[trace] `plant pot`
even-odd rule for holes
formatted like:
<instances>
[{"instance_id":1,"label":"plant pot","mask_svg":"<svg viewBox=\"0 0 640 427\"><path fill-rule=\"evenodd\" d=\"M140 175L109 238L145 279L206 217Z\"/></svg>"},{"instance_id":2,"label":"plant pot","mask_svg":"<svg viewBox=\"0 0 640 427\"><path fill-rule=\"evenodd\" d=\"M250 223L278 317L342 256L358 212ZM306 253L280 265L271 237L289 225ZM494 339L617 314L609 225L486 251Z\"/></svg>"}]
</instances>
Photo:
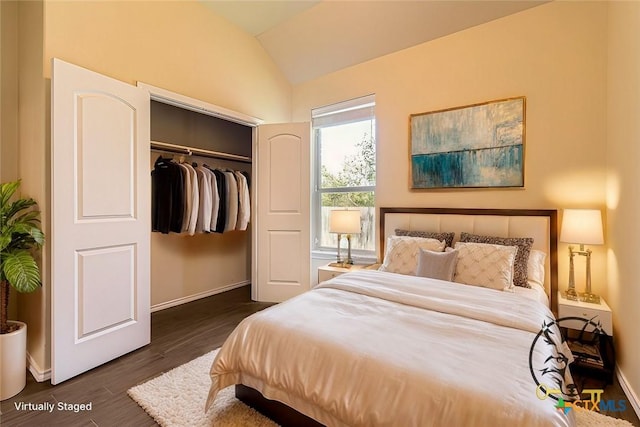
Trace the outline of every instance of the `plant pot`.
<instances>
[{"instance_id":1,"label":"plant pot","mask_svg":"<svg viewBox=\"0 0 640 427\"><path fill-rule=\"evenodd\" d=\"M24 389L26 382L26 362L27 326L25 323L16 321L8 321L11 323L20 325L19 329L13 332L6 334L0 334L0 400L4 400L14 396Z\"/></svg>"}]
</instances>

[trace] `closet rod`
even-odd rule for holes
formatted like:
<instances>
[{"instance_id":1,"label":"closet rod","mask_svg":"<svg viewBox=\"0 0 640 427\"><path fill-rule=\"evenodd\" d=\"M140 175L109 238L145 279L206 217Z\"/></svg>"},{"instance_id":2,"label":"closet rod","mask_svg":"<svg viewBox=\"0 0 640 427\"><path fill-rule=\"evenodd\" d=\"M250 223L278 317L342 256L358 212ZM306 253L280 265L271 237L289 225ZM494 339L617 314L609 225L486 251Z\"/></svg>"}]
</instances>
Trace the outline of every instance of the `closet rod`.
<instances>
[{"instance_id":1,"label":"closet rod","mask_svg":"<svg viewBox=\"0 0 640 427\"><path fill-rule=\"evenodd\" d=\"M237 161L247 163L251 163L252 159L249 157L227 153L186 146L155 141L150 141L151 147L152 149L156 149L189 155L196 155L200 156L220 159Z\"/></svg>"}]
</instances>

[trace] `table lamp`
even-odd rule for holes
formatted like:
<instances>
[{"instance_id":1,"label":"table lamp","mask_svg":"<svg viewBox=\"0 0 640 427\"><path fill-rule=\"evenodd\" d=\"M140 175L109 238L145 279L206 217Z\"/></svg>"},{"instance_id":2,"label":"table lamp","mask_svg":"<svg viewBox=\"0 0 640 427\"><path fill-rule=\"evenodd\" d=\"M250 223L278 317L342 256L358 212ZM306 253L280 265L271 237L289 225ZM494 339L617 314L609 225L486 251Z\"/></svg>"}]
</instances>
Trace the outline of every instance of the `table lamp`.
<instances>
[{"instance_id":1,"label":"table lamp","mask_svg":"<svg viewBox=\"0 0 640 427\"><path fill-rule=\"evenodd\" d=\"M337 263L344 265L347 264L353 264L353 261L351 257L351 234L357 234L361 232L360 217L360 210L330 210L329 227L329 232L338 234L337 238L338 242L337 247ZM340 254L340 248L341 238L343 234L345 234L348 242L348 252L346 260L342 261Z\"/></svg>"},{"instance_id":2,"label":"table lamp","mask_svg":"<svg viewBox=\"0 0 640 427\"><path fill-rule=\"evenodd\" d=\"M592 293L591 286L591 256L592 250L583 248L585 244L592 244L599 245L604 243L601 211L590 209L565 209L563 214L562 227L560 238L560 242L579 244L580 246L577 251L571 246L569 246L570 265L568 290L564 293L567 299L580 300L587 302L596 303L600 303L600 297ZM574 266L574 255L581 255L586 257L586 289L584 293L578 295L575 289Z\"/></svg>"}]
</instances>

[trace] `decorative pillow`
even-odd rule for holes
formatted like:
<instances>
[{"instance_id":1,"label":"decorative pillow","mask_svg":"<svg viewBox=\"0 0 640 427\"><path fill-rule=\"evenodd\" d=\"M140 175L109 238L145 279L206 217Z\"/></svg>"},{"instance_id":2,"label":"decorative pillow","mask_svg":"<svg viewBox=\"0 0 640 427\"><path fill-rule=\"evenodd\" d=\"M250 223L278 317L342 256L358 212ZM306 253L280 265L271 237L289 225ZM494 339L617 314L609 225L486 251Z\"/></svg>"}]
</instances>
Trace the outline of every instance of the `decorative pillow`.
<instances>
[{"instance_id":1,"label":"decorative pillow","mask_svg":"<svg viewBox=\"0 0 640 427\"><path fill-rule=\"evenodd\" d=\"M395 235L400 236L406 236L428 238L436 239L440 241L445 241L447 247L452 247L455 234L454 232L441 232L419 231L415 231L400 229L395 229Z\"/></svg>"},{"instance_id":2,"label":"decorative pillow","mask_svg":"<svg viewBox=\"0 0 640 427\"><path fill-rule=\"evenodd\" d=\"M456 242L455 249L459 251L454 280L456 282L500 290L513 291L513 270L514 262L518 248L515 246L508 246L493 244Z\"/></svg>"},{"instance_id":3,"label":"decorative pillow","mask_svg":"<svg viewBox=\"0 0 640 427\"><path fill-rule=\"evenodd\" d=\"M409 275L415 275L418 262L418 256L420 249L424 249L441 252L444 251L445 243L436 239L402 236L390 236L387 240L385 255L383 263L379 270Z\"/></svg>"},{"instance_id":4,"label":"decorative pillow","mask_svg":"<svg viewBox=\"0 0 640 427\"><path fill-rule=\"evenodd\" d=\"M530 252L534 239L532 238L509 238L489 236L476 235L464 232L461 231L460 242L467 242L493 244L508 246L516 246L518 249L514 266L514 277L513 281L514 285L529 288L527 270L527 266Z\"/></svg>"},{"instance_id":5,"label":"decorative pillow","mask_svg":"<svg viewBox=\"0 0 640 427\"><path fill-rule=\"evenodd\" d=\"M545 265L546 253L542 251L534 249L531 250L529 257L527 271L528 269L528 282L532 282L544 288L545 272Z\"/></svg>"},{"instance_id":6,"label":"decorative pillow","mask_svg":"<svg viewBox=\"0 0 640 427\"><path fill-rule=\"evenodd\" d=\"M416 276L424 277L442 280L452 281L455 273L458 256L458 250L453 250L445 252L437 252L421 249L419 255Z\"/></svg>"}]
</instances>

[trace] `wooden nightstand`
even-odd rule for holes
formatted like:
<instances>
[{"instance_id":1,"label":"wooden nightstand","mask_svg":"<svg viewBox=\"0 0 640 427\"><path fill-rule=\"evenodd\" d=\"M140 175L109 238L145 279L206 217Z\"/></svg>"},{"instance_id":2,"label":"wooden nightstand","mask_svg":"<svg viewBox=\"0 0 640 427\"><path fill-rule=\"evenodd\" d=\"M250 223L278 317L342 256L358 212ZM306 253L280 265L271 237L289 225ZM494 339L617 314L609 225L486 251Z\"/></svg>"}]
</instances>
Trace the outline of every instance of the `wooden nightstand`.
<instances>
[{"instance_id":1,"label":"wooden nightstand","mask_svg":"<svg viewBox=\"0 0 640 427\"><path fill-rule=\"evenodd\" d=\"M599 304L568 300L559 291L558 296L558 321L561 328L566 334L567 340L574 355L574 361L570 366L571 372L579 376L597 378L608 384L612 383L615 361L615 354L613 342L612 311L602 297ZM601 326L602 333L594 333L595 328L594 324Z\"/></svg>"},{"instance_id":2,"label":"wooden nightstand","mask_svg":"<svg viewBox=\"0 0 640 427\"><path fill-rule=\"evenodd\" d=\"M354 264L349 267L335 267L328 264L323 266L318 267L318 283L325 281L351 271L355 271L363 269L369 267L369 265L358 264Z\"/></svg>"}]
</instances>

